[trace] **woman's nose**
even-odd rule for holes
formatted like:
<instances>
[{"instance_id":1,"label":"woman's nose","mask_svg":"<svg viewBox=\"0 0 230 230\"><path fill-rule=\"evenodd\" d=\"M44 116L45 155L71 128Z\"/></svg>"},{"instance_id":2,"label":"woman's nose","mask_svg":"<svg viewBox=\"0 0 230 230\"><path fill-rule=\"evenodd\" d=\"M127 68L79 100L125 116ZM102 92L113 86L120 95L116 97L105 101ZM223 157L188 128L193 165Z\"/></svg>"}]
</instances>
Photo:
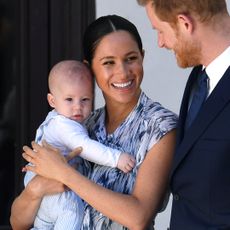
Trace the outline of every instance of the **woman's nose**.
<instances>
[{"instance_id":1,"label":"woman's nose","mask_svg":"<svg viewBox=\"0 0 230 230\"><path fill-rule=\"evenodd\" d=\"M116 73L120 75L125 76L127 75L128 69L127 65L124 63L120 63L117 67Z\"/></svg>"}]
</instances>

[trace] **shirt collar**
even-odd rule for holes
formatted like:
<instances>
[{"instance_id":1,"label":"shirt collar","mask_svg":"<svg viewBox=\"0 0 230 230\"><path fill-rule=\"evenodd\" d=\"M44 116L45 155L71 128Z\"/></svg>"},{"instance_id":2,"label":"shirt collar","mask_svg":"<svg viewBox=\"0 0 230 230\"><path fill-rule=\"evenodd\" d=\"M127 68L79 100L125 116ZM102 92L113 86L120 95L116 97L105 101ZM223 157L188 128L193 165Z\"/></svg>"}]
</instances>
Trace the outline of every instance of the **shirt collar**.
<instances>
[{"instance_id":1,"label":"shirt collar","mask_svg":"<svg viewBox=\"0 0 230 230\"><path fill-rule=\"evenodd\" d=\"M230 64L230 45L228 48L212 61L206 68L206 72L209 77L209 94L210 94L226 71Z\"/></svg>"}]
</instances>

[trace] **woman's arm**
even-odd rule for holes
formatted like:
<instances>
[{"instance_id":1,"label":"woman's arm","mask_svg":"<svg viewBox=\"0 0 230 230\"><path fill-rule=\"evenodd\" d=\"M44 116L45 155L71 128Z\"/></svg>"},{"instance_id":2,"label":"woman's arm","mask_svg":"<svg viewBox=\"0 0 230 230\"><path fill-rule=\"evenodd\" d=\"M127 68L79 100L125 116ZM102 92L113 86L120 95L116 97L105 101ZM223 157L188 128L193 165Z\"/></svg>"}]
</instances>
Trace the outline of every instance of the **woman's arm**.
<instances>
[{"instance_id":1,"label":"woman's arm","mask_svg":"<svg viewBox=\"0 0 230 230\"><path fill-rule=\"evenodd\" d=\"M14 230L26 230L30 228L32 226L43 196L46 194L52 194L64 191L64 187L61 183L54 180L44 178L40 176L35 176L28 184L27 186L22 192L14 201L11 208L11 212L10 221L11 225Z\"/></svg>"},{"instance_id":2,"label":"woman's arm","mask_svg":"<svg viewBox=\"0 0 230 230\"><path fill-rule=\"evenodd\" d=\"M140 168L137 177L135 186L132 194L128 195L117 193L102 187L96 184L80 174L70 167L63 161L61 156L55 151L50 151L50 149L46 147L42 147L32 142L32 147L36 150L36 154L28 147L24 147L23 157L28 161L34 164L35 167L27 166L28 169L38 174L57 180L66 185L97 210L114 221L118 222L132 230L137 229L145 229L149 224L153 217L155 217L163 199L168 183L169 174L175 145L175 131L172 131L167 134L156 144L151 148Z\"/></svg>"}]
</instances>

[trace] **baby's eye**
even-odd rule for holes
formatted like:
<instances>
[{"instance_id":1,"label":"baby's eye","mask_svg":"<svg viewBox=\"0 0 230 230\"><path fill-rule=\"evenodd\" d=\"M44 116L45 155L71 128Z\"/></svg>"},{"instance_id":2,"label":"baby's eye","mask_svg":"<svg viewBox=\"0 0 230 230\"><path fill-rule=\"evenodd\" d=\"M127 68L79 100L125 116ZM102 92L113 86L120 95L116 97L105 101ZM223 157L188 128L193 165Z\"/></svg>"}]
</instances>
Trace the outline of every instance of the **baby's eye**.
<instances>
[{"instance_id":1,"label":"baby's eye","mask_svg":"<svg viewBox=\"0 0 230 230\"><path fill-rule=\"evenodd\" d=\"M90 101L90 98L84 98L83 97L82 102L86 102Z\"/></svg>"},{"instance_id":2,"label":"baby's eye","mask_svg":"<svg viewBox=\"0 0 230 230\"><path fill-rule=\"evenodd\" d=\"M74 99L71 98L66 98L65 100L70 102Z\"/></svg>"}]
</instances>

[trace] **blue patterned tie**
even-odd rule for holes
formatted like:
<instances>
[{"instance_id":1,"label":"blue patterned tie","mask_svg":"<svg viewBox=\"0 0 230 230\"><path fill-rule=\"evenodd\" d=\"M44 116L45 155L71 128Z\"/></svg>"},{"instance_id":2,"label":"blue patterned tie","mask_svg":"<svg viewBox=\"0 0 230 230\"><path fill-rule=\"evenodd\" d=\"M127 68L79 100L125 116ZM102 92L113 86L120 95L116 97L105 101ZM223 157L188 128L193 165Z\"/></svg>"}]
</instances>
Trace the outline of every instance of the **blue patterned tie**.
<instances>
[{"instance_id":1,"label":"blue patterned tie","mask_svg":"<svg viewBox=\"0 0 230 230\"><path fill-rule=\"evenodd\" d=\"M206 99L208 94L208 77L205 70L204 69L198 77L197 82L197 83L193 96L189 110L187 115L186 122L186 129L189 128L199 111Z\"/></svg>"}]
</instances>

